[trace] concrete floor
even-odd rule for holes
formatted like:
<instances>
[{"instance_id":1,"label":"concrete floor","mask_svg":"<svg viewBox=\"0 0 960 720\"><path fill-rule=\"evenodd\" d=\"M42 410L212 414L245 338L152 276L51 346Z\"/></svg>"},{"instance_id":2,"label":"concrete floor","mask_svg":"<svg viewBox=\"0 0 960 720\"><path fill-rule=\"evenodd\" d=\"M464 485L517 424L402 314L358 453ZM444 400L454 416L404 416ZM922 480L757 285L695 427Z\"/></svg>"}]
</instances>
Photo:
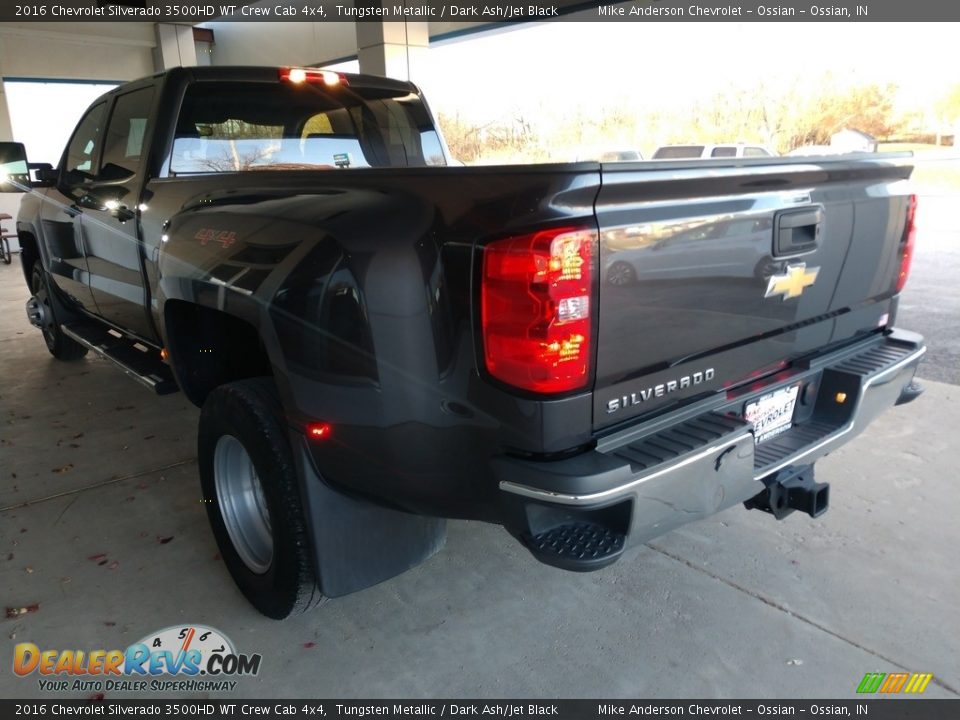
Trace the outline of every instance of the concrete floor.
<instances>
[{"instance_id":1,"label":"concrete floor","mask_svg":"<svg viewBox=\"0 0 960 720\"><path fill-rule=\"evenodd\" d=\"M850 697L865 672L933 672L928 697L960 696L960 583L956 428L960 425L960 386L930 381L921 401L889 412L862 437L818 465L819 478L834 482L831 511L817 521L796 514L783 523L738 508L664 536L603 572L573 575L538 564L501 529L474 523L452 522L446 549L421 567L375 588L331 602L311 614L281 624L261 618L241 598L220 561L201 505L194 458L197 412L182 396L154 397L99 359L67 365L53 361L23 315L24 288L17 259L0 274L0 604L16 607L39 603L39 611L0 623L0 697L41 697L36 678L16 679L9 671L14 642L30 641L47 648L122 648L157 629L190 622L214 626L232 638L239 651L263 653L261 676L240 682L234 697L394 697ZM951 272L939 253L957 254L954 234L931 232L922 243L904 301L905 317L935 296L942 335L955 342L960 296L935 290ZM938 329L924 375L958 382Z\"/></svg>"}]
</instances>

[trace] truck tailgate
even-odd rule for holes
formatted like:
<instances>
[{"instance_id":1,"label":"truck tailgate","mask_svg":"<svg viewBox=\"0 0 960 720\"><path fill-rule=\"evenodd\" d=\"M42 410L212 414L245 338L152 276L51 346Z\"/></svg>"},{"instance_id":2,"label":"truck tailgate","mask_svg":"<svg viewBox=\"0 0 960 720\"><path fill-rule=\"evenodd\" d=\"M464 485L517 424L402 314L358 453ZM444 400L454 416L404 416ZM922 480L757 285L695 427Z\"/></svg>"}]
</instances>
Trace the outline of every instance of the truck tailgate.
<instances>
[{"instance_id":1,"label":"truck tailgate","mask_svg":"<svg viewBox=\"0 0 960 720\"><path fill-rule=\"evenodd\" d=\"M906 180L913 169L900 158L879 159L865 158L739 161L736 165L672 164L604 165L596 209L599 227L599 309L594 416L595 430L772 372L805 353L871 331L892 320L894 288L908 203Z\"/></svg>"}]
</instances>

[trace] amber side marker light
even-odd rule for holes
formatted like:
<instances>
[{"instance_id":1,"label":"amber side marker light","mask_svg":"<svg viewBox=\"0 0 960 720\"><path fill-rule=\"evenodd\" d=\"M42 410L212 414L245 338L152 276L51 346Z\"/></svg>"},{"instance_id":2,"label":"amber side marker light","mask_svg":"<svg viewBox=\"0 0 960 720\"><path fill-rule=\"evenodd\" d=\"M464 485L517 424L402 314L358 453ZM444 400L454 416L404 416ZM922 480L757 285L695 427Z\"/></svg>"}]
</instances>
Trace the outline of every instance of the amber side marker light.
<instances>
[{"instance_id":1,"label":"amber side marker light","mask_svg":"<svg viewBox=\"0 0 960 720\"><path fill-rule=\"evenodd\" d=\"M843 392L838 392L835 397L836 402L839 404L843 404L847 398L847 394Z\"/></svg>"},{"instance_id":2,"label":"amber side marker light","mask_svg":"<svg viewBox=\"0 0 960 720\"><path fill-rule=\"evenodd\" d=\"M160 353L160 358L163 363L168 363L169 359L169 351L165 348L161 348Z\"/></svg>"},{"instance_id":3,"label":"amber side marker light","mask_svg":"<svg viewBox=\"0 0 960 720\"><path fill-rule=\"evenodd\" d=\"M307 436L313 439L326 439L330 437L332 430L332 426L328 423L314 423L307 426Z\"/></svg>"}]
</instances>

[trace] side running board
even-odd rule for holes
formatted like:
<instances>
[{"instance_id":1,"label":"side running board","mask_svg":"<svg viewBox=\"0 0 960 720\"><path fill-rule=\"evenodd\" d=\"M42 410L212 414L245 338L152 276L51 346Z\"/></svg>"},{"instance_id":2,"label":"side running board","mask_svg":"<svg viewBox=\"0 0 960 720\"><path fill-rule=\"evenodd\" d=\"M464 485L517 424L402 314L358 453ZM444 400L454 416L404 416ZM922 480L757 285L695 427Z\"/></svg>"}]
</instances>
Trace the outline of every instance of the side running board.
<instances>
[{"instance_id":1,"label":"side running board","mask_svg":"<svg viewBox=\"0 0 960 720\"><path fill-rule=\"evenodd\" d=\"M131 377L160 395L175 393L179 388L170 369L161 359L158 351L139 342L126 337L117 331L94 323L73 323L60 325L62 332L72 339L113 363Z\"/></svg>"}]
</instances>

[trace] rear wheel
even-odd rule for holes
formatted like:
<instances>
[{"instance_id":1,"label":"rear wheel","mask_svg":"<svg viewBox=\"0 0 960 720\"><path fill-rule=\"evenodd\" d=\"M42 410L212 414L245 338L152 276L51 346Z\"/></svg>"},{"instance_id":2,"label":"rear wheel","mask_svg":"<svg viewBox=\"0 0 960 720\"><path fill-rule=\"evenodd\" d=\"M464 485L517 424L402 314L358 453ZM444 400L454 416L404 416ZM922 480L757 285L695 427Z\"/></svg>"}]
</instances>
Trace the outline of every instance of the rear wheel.
<instances>
[{"instance_id":1,"label":"rear wheel","mask_svg":"<svg viewBox=\"0 0 960 720\"><path fill-rule=\"evenodd\" d=\"M55 305L47 275L38 259L33 265L31 273L31 287L32 295L27 305L27 310L31 323L40 328L49 352L59 360L71 361L83 358L87 353L87 348L65 335L56 316Z\"/></svg>"},{"instance_id":2,"label":"rear wheel","mask_svg":"<svg viewBox=\"0 0 960 720\"><path fill-rule=\"evenodd\" d=\"M318 605L323 599L316 582L313 561L292 452L287 437L282 406L274 383L269 378L256 378L227 384L217 388L208 397L201 412L198 445L201 483L209 520L223 559L239 589L262 614L277 619L304 612Z\"/></svg>"}]
</instances>

